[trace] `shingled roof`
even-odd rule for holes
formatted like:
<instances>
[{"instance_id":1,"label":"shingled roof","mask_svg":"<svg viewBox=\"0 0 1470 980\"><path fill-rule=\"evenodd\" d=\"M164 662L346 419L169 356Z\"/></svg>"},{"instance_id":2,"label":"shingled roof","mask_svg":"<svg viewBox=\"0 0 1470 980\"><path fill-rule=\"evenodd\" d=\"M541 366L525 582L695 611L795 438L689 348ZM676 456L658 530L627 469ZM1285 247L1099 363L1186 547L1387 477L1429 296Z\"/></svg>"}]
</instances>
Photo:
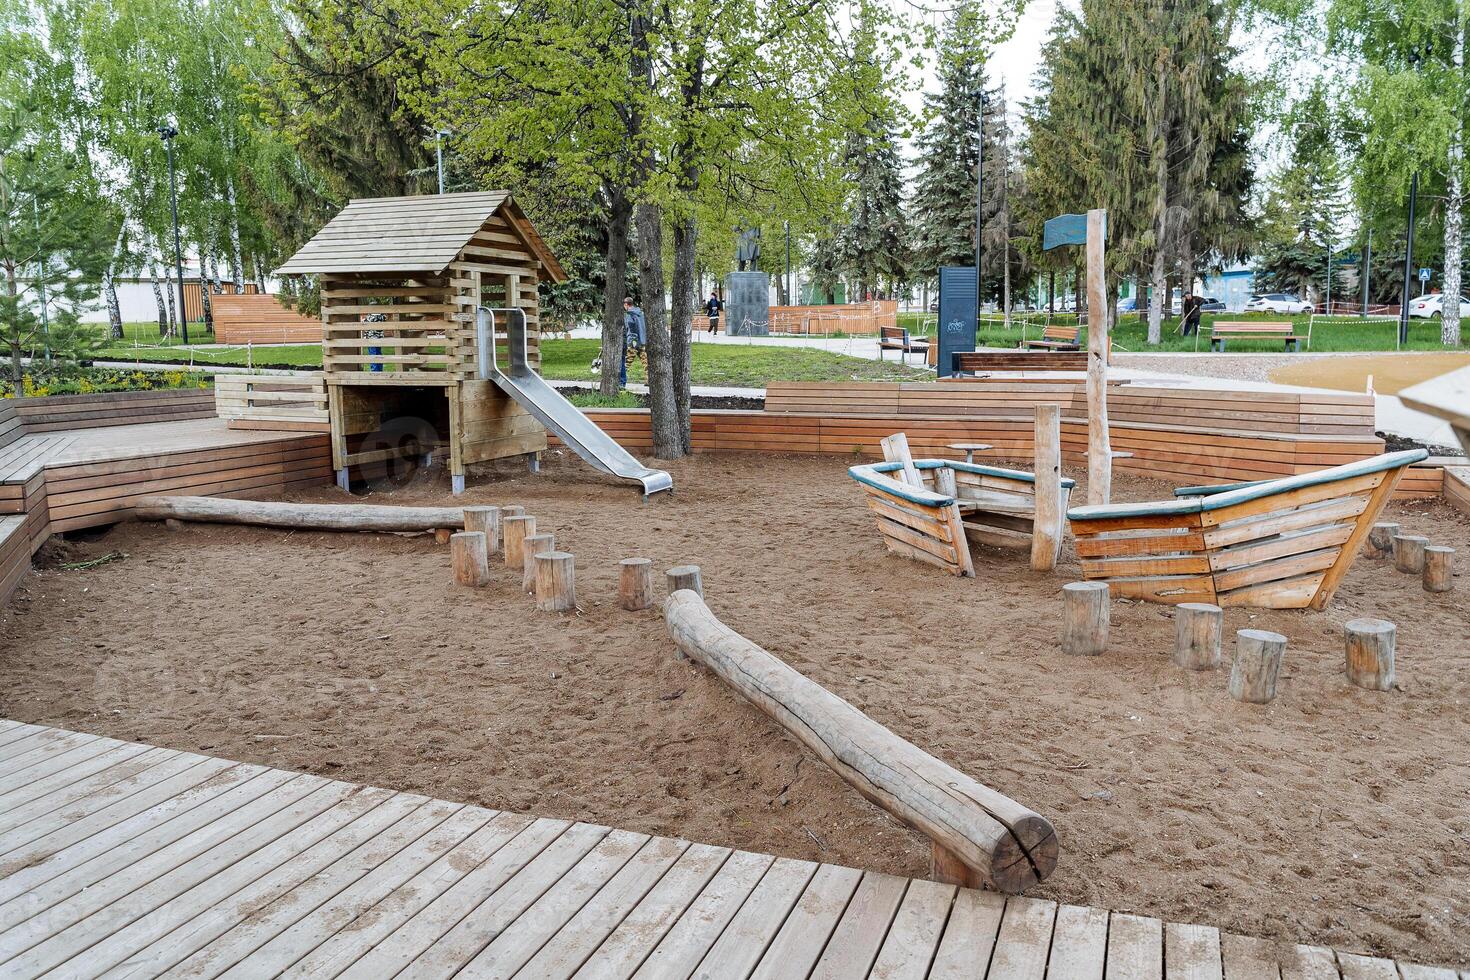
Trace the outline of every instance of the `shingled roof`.
<instances>
[{"instance_id":1,"label":"shingled roof","mask_svg":"<svg viewBox=\"0 0 1470 980\"><path fill-rule=\"evenodd\" d=\"M556 282L566 281L564 271L507 190L353 200L277 271L278 275L329 273L442 273L491 217L499 213L539 262L544 275Z\"/></svg>"}]
</instances>

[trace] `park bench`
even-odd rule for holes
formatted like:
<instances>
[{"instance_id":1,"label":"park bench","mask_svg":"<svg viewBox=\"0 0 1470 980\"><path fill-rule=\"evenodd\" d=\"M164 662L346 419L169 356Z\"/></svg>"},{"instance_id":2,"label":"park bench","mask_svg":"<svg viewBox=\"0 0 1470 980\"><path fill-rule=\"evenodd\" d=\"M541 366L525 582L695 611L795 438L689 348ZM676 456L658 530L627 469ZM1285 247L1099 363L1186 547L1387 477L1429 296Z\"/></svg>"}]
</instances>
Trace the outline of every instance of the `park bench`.
<instances>
[{"instance_id":1,"label":"park bench","mask_svg":"<svg viewBox=\"0 0 1470 980\"><path fill-rule=\"evenodd\" d=\"M899 350L902 356L913 353L927 355L931 346L927 340L911 338L909 332L905 327L880 327L879 347L880 361L884 350Z\"/></svg>"},{"instance_id":2,"label":"park bench","mask_svg":"<svg viewBox=\"0 0 1470 980\"><path fill-rule=\"evenodd\" d=\"M976 374L988 372L1023 371L1086 371L1088 353L1078 350L1029 350L1025 351L958 351L952 353L952 367L955 374Z\"/></svg>"},{"instance_id":3,"label":"park bench","mask_svg":"<svg viewBox=\"0 0 1470 980\"><path fill-rule=\"evenodd\" d=\"M1226 350L1226 341L1230 338L1283 340L1288 351L1297 351L1300 338L1294 334L1292 323L1285 321L1268 321L1264 322L1242 321L1216 321L1212 327L1210 337L1211 349L1221 351Z\"/></svg>"},{"instance_id":4,"label":"park bench","mask_svg":"<svg viewBox=\"0 0 1470 980\"><path fill-rule=\"evenodd\" d=\"M1026 349L1038 349L1068 351L1076 351L1080 349L1079 337L1080 333L1080 327L1070 327L1053 324L1047 324L1044 329L1040 340L1024 340L1020 346Z\"/></svg>"},{"instance_id":5,"label":"park bench","mask_svg":"<svg viewBox=\"0 0 1470 980\"><path fill-rule=\"evenodd\" d=\"M1085 578L1108 582L1113 597L1172 604L1191 602L1267 608L1325 608L1406 468L1428 456L1420 449L1385 454L1306 474L1255 482L1180 488L1170 501L1083 506L1067 512Z\"/></svg>"}]
</instances>

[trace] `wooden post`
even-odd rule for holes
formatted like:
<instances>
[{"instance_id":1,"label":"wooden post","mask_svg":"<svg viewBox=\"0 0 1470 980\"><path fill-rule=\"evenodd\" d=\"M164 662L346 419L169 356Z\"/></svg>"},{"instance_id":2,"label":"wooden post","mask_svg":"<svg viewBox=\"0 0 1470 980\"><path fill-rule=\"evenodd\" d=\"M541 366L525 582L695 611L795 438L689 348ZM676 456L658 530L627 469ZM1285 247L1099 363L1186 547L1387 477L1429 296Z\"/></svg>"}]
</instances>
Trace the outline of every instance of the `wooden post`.
<instances>
[{"instance_id":1,"label":"wooden post","mask_svg":"<svg viewBox=\"0 0 1470 980\"><path fill-rule=\"evenodd\" d=\"M1060 404L1037 404L1034 415L1035 475L1035 507L1031 545L1031 567L1038 571L1049 571L1055 567L1062 543L1061 471Z\"/></svg>"},{"instance_id":2,"label":"wooden post","mask_svg":"<svg viewBox=\"0 0 1470 980\"><path fill-rule=\"evenodd\" d=\"M536 599L538 609L551 612L562 612L574 610L576 606L576 599L574 579L574 558L573 554L557 551L547 551L534 555L536 571Z\"/></svg>"},{"instance_id":3,"label":"wooden post","mask_svg":"<svg viewBox=\"0 0 1470 980\"><path fill-rule=\"evenodd\" d=\"M645 558L634 557L625 559L620 562L620 570L618 604L623 610L636 611L650 608L653 603L653 587L652 560Z\"/></svg>"},{"instance_id":4,"label":"wooden post","mask_svg":"<svg viewBox=\"0 0 1470 980\"><path fill-rule=\"evenodd\" d=\"M498 516L495 523L494 535L490 543L492 554L502 551L504 547L504 522L507 518L524 516L524 507L519 505L505 505L500 507Z\"/></svg>"},{"instance_id":5,"label":"wooden post","mask_svg":"<svg viewBox=\"0 0 1470 980\"><path fill-rule=\"evenodd\" d=\"M554 534L549 533L539 533L525 537L522 544L523 562L523 571L522 586L524 591L534 595L536 590L536 566L534 560L536 554L555 550Z\"/></svg>"},{"instance_id":6,"label":"wooden post","mask_svg":"<svg viewBox=\"0 0 1470 980\"><path fill-rule=\"evenodd\" d=\"M1344 627L1345 636L1346 676L1353 685L1372 690L1387 691L1392 689L1394 677L1394 658L1396 638L1396 629L1394 623L1372 618L1359 618L1347 622Z\"/></svg>"},{"instance_id":7,"label":"wooden post","mask_svg":"<svg viewBox=\"0 0 1470 980\"><path fill-rule=\"evenodd\" d=\"M1235 700L1252 703L1266 703L1274 699L1276 692L1276 682L1287 642L1284 636L1270 631L1247 629L1237 631L1235 656L1229 684L1229 693Z\"/></svg>"},{"instance_id":8,"label":"wooden post","mask_svg":"<svg viewBox=\"0 0 1470 980\"><path fill-rule=\"evenodd\" d=\"M524 539L536 533L536 520L534 516L513 516L502 518L503 548L504 562L507 568L520 569L524 567Z\"/></svg>"},{"instance_id":9,"label":"wooden post","mask_svg":"<svg viewBox=\"0 0 1470 980\"><path fill-rule=\"evenodd\" d=\"M1394 567L1401 572L1419 575L1423 573L1425 565L1425 550L1429 542L1428 537L1399 534L1393 538Z\"/></svg>"},{"instance_id":10,"label":"wooden post","mask_svg":"<svg viewBox=\"0 0 1470 980\"><path fill-rule=\"evenodd\" d=\"M936 492L951 497L958 497L958 487L954 469L948 466L944 466L934 470Z\"/></svg>"},{"instance_id":11,"label":"wooden post","mask_svg":"<svg viewBox=\"0 0 1470 980\"><path fill-rule=\"evenodd\" d=\"M1106 504L1110 502L1112 461L1107 411L1108 339L1108 317L1110 308L1105 281L1105 259L1106 209L1092 209L1087 212L1087 241L1086 245L1088 304L1088 366L1086 382L1088 413L1088 504Z\"/></svg>"},{"instance_id":12,"label":"wooden post","mask_svg":"<svg viewBox=\"0 0 1470 980\"><path fill-rule=\"evenodd\" d=\"M1193 670L1203 670L1215 668L1220 660L1223 613L1221 607L1206 603L1183 603L1175 606L1176 644L1173 660L1178 667Z\"/></svg>"},{"instance_id":13,"label":"wooden post","mask_svg":"<svg viewBox=\"0 0 1470 980\"><path fill-rule=\"evenodd\" d=\"M1455 549L1444 546L1429 546L1424 549L1423 587L1425 591L1435 593L1450 592L1453 587L1453 560Z\"/></svg>"},{"instance_id":14,"label":"wooden post","mask_svg":"<svg viewBox=\"0 0 1470 980\"><path fill-rule=\"evenodd\" d=\"M477 531L464 531L452 534L450 540L450 553L454 581L459 584L474 587L483 587L490 581L486 540L485 533Z\"/></svg>"},{"instance_id":15,"label":"wooden post","mask_svg":"<svg viewBox=\"0 0 1470 980\"><path fill-rule=\"evenodd\" d=\"M899 462L903 465L899 475L899 481L917 489L923 489L922 477L914 464L905 433L897 432L879 441L886 462Z\"/></svg>"},{"instance_id":16,"label":"wooden post","mask_svg":"<svg viewBox=\"0 0 1470 980\"><path fill-rule=\"evenodd\" d=\"M1063 585L1064 603L1061 645L1064 654L1092 656L1099 655L1107 649L1110 628L1109 587L1106 582L1080 582Z\"/></svg>"},{"instance_id":17,"label":"wooden post","mask_svg":"<svg viewBox=\"0 0 1470 980\"><path fill-rule=\"evenodd\" d=\"M1372 526L1363 550L1364 554L1372 558L1384 558L1391 555L1393 547L1392 541L1401 529L1401 525L1397 523L1385 522L1379 522Z\"/></svg>"},{"instance_id":18,"label":"wooden post","mask_svg":"<svg viewBox=\"0 0 1470 980\"><path fill-rule=\"evenodd\" d=\"M464 508L465 531L480 531L486 533L488 554L494 555L499 549L500 525L500 508L495 506L473 506Z\"/></svg>"},{"instance_id":19,"label":"wooden post","mask_svg":"<svg viewBox=\"0 0 1470 980\"><path fill-rule=\"evenodd\" d=\"M702 598L704 597L700 570L699 566L689 565L684 565L671 568L666 573L667 594L671 595L676 591L683 589L692 590Z\"/></svg>"}]
</instances>

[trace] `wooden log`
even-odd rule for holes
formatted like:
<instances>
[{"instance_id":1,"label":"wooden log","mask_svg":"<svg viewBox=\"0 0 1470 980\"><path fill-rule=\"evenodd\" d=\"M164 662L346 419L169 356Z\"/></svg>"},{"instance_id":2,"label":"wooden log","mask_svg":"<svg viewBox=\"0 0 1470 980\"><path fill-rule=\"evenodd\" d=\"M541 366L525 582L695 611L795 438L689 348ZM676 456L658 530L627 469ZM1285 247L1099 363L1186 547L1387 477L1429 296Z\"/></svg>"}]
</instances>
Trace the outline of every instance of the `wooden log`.
<instances>
[{"instance_id":1,"label":"wooden log","mask_svg":"<svg viewBox=\"0 0 1470 980\"><path fill-rule=\"evenodd\" d=\"M1424 552L1424 565L1422 581L1424 590L1433 593L1450 592L1453 588L1453 561L1455 549L1444 546L1427 546Z\"/></svg>"},{"instance_id":2,"label":"wooden log","mask_svg":"<svg viewBox=\"0 0 1470 980\"><path fill-rule=\"evenodd\" d=\"M935 470L935 490L939 493L951 497L956 497L958 493L958 487L955 472L952 467L944 466Z\"/></svg>"},{"instance_id":3,"label":"wooden log","mask_svg":"<svg viewBox=\"0 0 1470 980\"><path fill-rule=\"evenodd\" d=\"M940 870L956 871L950 855L966 870L965 883L1015 893L1046 879L1055 868L1058 846L1054 829L1046 818L919 749L720 622L693 590L678 590L664 604L666 622L679 650L704 665L791 733L865 797L932 839L942 858Z\"/></svg>"},{"instance_id":4,"label":"wooden log","mask_svg":"<svg viewBox=\"0 0 1470 980\"><path fill-rule=\"evenodd\" d=\"M1398 534L1393 539L1393 552L1395 568L1401 572L1418 575L1422 575L1425 565L1425 550L1429 543L1429 538L1421 536Z\"/></svg>"},{"instance_id":5,"label":"wooden log","mask_svg":"<svg viewBox=\"0 0 1470 980\"><path fill-rule=\"evenodd\" d=\"M703 598L702 580L699 566L691 565L681 565L668 569L666 576L667 595L671 595L680 590L686 589L694 592Z\"/></svg>"},{"instance_id":6,"label":"wooden log","mask_svg":"<svg viewBox=\"0 0 1470 980\"><path fill-rule=\"evenodd\" d=\"M1063 585L1063 611L1061 644L1064 654L1094 656L1104 652L1108 644L1110 624L1109 587L1106 582L1080 582Z\"/></svg>"},{"instance_id":7,"label":"wooden log","mask_svg":"<svg viewBox=\"0 0 1470 980\"><path fill-rule=\"evenodd\" d=\"M1035 508L1031 542L1031 567L1038 571L1050 571L1056 566L1062 542L1061 438L1060 433L1061 406L1057 404L1039 404L1034 409L1035 483Z\"/></svg>"},{"instance_id":8,"label":"wooden log","mask_svg":"<svg viewBox=\"0 0 1470 980\"><path fill-rule=\"evenodd\" d=\"M574 556L569 553L557 551L538 552L534 557L536 572L535 593L538 610L551 612L573 611L576 607Z\"/></svg>"},{"instance_id":9,"label":"wooden log","mask_svg":"<svg viewBox=\"0 0 1470 980\"><path fill-rule=\"evenodd\" d=\"M1220 659L1223 613L1221 607L1206 603L1183 603L1175 606L1176 642L1173 660L1178 667L1193 670L1207 670L1218 666Z\"/></svg>"},{"instance_id":10,"label":"wooden log","mask_svg":"<svg viewBox=\"0 0 1470 980\"><path fill-rule=\"evenodd\" d=\"M520 570L524 565L524 539L536 533L536 520L534 516L522 515L519 516L502 517L502 539L504 563L507 568Z\"/></svg>"},{"instance_id":11,"label":"wooden log","mask_svg":"<svg viewBox=\"0 0 1470 980\"><path fill-rule=\"evenodd\" d=\"M1362 553L1371 558L1383 558L1388 557L1392 554L1393 546L1393 538L1400 532L1401 524L1389 522L1379 522L1372 525Z\"/></svg>"},{"instance_id":12,"label":"wooden log","mask_svg":"<svg viewBox=\"0 0 1470 980\"><path fill-rule=\"evenodd\" d=\"M492 554L503 551L504 545L504 521L508 518L513 517L524 516L524 507L519 505L505 505L500 507L490 544Z\"/></svg>"},{"instance_id":13,"label":"wooden log","mask_svg":"<svg viewBox=\"0 0 1470 980\"><path fill-rule=\"evenodd\" d=\"M457 584L474 587L483 587L489 583L488 556L485 533L478 531L462 531L453 534L450 539L451 562L454 580Z\"/></svg>"},{"instance_id":14,"label":"wooden log","mask_svg":"<svg viewBox=\"0 0 1470 980\"><path fill-rule=\"evenodd\" d=\"M885 461L902 463L898 476L899 481L916 489L923 489L923 481L914 463L905 432L898 432L880 440L880 447L883 452Z\"/></svg>"},{"instance_id":15,"label":"wooden log","mask_svg":"<svg viewBox=\"0 0 1470 980\"><path fill-rule=\"evenodd\" d=\"M468 531L480 531L486 533L488 554L493 555L499 550L500 508L495 506L470 506L464 508L464 529Z\"/></svg>"},{"instance_id":16,"label":"wooden log","mask_svg":"<svg viewBox=\"0 0 1470 980\"><path fill-rule=\"evenodd\" d=\"M1275 698L1277 678L1287 642L1284 636L1270 631L1248 629L1237 631L1235 656L1228 690L1235 700L1252 703L1266 703Z\"/></svg>"},{"instance_id":17,"label":"wooden log","mask_svg":"<svg viewBox=\"0 0 1470 980\"><path fill-rule=\"evenodd\" d=\"M1396 629L1394 624L1384 620L1369 618L1358 618L1344 624L1346 672L1349 683L1371 690L1387 691L1393 688Z\"/></svg>"},{"instance_id":18,"label":"wooden log","mask_svg":"<svg viewBox=\"0 0 1470 980\"><path fill-rule=\"evenodd\" d=\"M621 560L620 565L618 604L624 610L635 611L651 608L654 600L653 587L652 560L645 558L634 557Z\"/></svg>"},{"instance_id":19,"label":"wooden log","mask_svg":"<svg viewBox=\"0 0 1470 980\"><path fill-rule=\"evenodd\" d=\"M144 495L134 500L132 514L140 520L206 522L317 530L404 532L425 532L437 529L462 529L463 509L450 507L411 507L353 504L313 504L244 500L216 497L161 495Z\"/></svg>"},{"instance_id":20,"label":"wooden log","mask_svg":"<svg viewBox=\"0 0 1470 980\"><path fill-rule=\"evenodd\" d=\"M1108 422L1107 387L1109 347L1108 338L1108 312L1110 305L1105 276L1106 209L1092 209L1087 212L1086 256L1088 307L1088 365L1086 379L1088 418L1088 504L1106 504L1110 502L1112 459Z\"/></svg>"},{"instance_id":21,"label":"wooden log","mask_svg":"<svg viewBox=\"0 0 1470 980\"><path fill-rule=\"evenodd\" d=\"M522 542L523 562L523 573L522 584L523 590L530 594L534 595L536 591L536 565L533 557L539 553L554 551L555 547L554 535L550 533L537 533L526 537Z\"/></svg>"}]
</instances>

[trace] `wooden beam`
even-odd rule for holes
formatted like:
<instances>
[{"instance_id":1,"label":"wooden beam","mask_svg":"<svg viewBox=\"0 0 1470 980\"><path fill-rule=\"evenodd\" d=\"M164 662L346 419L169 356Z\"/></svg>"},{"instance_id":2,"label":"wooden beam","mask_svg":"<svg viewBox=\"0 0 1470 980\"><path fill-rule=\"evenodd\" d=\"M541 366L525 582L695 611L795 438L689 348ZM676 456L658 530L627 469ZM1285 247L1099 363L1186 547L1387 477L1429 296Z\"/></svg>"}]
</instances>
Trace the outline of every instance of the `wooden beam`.
<instances>
[{"instance_id":1,"label":"wooden beam","mask_svg":"<svg viewBox=\"0 0 1470 980\"><path fill-rule=\"evenodd\" d=\"M696 593L681 589L665 600L665 618L676 645L685 654L703 664L786 729L868 799L926 835L970 871L967 882L1015 894L1047 878L1056 866L1058 846L1055 830L1044 817L926 753L721 623Z\"/></svg>"},{"instance_id":2,"label":"wooden beam","mask_svg":"<svg viewBox=\"0 0 1470 980\"><path fill-rule=\"evenodd\" d=\"M1110 502L1111 488L1111 448L1109 434L1107 395L1108 322L1109 309L1105 277L1105 252L1106 210L1093 208L1087 215L1088 356L1087 379L1088 429L1088 504L1105 504Z\"/></svg>"},{"instance_id":3,"label":"wooden beam","mask_svg":"<svg viewBox=\"0 0 1470 980\"><path fill-rule=\"evenodd\" d=\"M231 499L214 497L155 495L138 497L133 503L133 516L143 520L172 520L322 530L410 532L437 529L462 529L464 520L463 509L453 507L412 507L348 504L309 504Z\"/></svg>"}]
</instances>

